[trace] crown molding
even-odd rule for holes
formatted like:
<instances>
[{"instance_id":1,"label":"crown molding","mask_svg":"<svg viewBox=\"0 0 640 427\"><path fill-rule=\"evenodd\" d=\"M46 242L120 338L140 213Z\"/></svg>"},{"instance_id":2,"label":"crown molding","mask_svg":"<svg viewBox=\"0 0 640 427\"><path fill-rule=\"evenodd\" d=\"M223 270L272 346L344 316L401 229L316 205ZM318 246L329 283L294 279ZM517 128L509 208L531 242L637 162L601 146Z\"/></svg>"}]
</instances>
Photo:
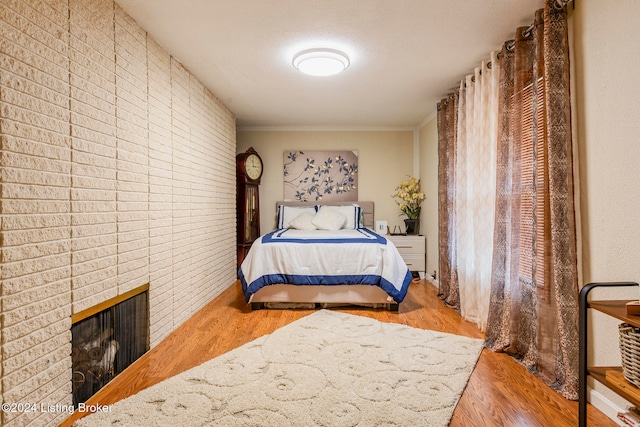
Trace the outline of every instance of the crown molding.
<instances>
[{"instance_id":1,"label":"crown molding","mask_svg":"<svg viewBox=\"0 0 640 427\"><path fill-rule=\"evenodd\" d=\"M437 115L437 110L434 110L431 114L424 119L417 127L418 130L425 126L427 124L434 119Z\"/></svg>"},{"instance_id":2,"label":"crown molding","mask_svg":"<svg viewBox=\"0 0 640 427\"><path fill-rule=\"evenodd\" d=\"M237 126L237 132L250 131L285 131L298 132L302 131L306 132L313 131L325 131L330 132L343 131L406 131L413 132L417 128L409 126L388 127L384 126L379 127L371 126Z\"/></svg>"}]
</instances>

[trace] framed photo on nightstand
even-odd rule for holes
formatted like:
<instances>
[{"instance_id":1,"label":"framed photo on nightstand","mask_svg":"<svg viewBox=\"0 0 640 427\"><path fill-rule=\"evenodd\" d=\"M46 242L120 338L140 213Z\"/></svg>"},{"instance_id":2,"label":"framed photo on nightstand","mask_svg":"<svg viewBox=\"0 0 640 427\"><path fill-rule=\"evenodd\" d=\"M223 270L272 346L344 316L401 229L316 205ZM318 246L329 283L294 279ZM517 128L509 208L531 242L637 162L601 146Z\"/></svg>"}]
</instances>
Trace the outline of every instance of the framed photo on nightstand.
<instances>
[{"instance_id":1,"label":"framed photo on nightstand","mask_svg":"<svg viewBox=\"0 0 640 427\"><path fill-rule=\"evenodd\" d=\"M376 227L375 232L379 234L387 234L388 230L388 224L386 220L377 220L376 223Z\"/></svg>"}]
</instances>

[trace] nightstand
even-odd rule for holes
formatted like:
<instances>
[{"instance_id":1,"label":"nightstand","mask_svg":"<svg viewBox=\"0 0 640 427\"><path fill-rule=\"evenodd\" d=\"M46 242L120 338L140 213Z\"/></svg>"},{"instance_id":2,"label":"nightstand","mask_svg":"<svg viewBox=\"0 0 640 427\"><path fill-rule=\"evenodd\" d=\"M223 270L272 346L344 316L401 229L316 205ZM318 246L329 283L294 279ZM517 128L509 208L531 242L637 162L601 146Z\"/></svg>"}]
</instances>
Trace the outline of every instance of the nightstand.
<instances>
[{"instance_id":1,"label":"nightstand","mask_svg":"<svg viewBox=\"0 0 640 427\"><path fill-rule=\"evenodd\" d=\"M407 265L410 271L415 271L424 273L426 270L426 243L425 236L421 235L385 235L384 237L393 243L397 248L401 256Z\"/></svg>"}]
</instances>

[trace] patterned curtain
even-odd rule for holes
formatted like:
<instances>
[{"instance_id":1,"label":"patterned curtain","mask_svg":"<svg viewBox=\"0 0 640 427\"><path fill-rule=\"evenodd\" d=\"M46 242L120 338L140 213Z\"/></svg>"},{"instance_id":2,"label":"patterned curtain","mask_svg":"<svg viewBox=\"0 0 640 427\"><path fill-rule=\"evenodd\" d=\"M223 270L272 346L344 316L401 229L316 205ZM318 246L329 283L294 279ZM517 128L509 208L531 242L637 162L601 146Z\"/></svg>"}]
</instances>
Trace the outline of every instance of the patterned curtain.
<instances>
[{"instance_id":1,"label":"patterned curtain","mask_svg":"<svg viewBox=\"0 0 640 427\"><path fill-rule=\"evenodd\" d=\"M509 353L569 399L576 399L578 387L578 331L577 327L578 295L575 217L574 210L567 23L564 2L547 0L544 10L538 11L534 26L517 30L515 41L506 43L501 53L502 62L497 172L496 211L490 309L486 334L486 346L493 350Z\"/></svg>"},{"instance_id":2,"label":"patterned curtain","mask_svg":"<svg viewBox=\"0 0 640 427\"><path fill-rule=\"evenodd\" d=\"M438 210L439 232L438 240L439 252L439 268L440 274L438 295L450 307L459 309L459 295L456 260L455 245L456 231L455 226L456 220L455 213L455 176L457 121L459 93L456 91L438 103L437 109L438 143Z\"/></svg>"},{"instance_id":3,"label":"patterned curtain","mask_svg":"<svg viewBox=\"0 0 640 427\"><path fill-rule=\"evenodd\" d=\"M493 237L495 210L496 157L500 64L495 51L489 61L485 61L460 83L457 127L456 172L455 192L457 273L460 298L460 313L466 320L476 323L483 332L485 330L489 307L491 280Z\"/></svg>"}]
</instances>

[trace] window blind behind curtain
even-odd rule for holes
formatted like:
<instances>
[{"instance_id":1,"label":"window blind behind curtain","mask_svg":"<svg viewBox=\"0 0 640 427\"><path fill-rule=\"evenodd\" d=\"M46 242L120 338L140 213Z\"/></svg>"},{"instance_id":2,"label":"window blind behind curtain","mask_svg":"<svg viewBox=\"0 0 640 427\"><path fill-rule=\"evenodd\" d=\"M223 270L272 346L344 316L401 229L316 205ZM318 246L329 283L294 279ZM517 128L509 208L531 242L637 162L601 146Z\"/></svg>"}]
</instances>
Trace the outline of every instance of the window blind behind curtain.
<instances>
[{"instance_id":1,"label":"window blind behind curtain","mask_svg":"<svg viewBox=\"0 0 640 427\"><path fill-rule=\"evenodd\" d=\"M521 205L520 248L530 248L532 256L520 258L520 279L535 284L538 290L538 296L548 301L550 294L549 279L546 266L548 262L550 246L548 174L544 113L545 109L544 96L544 77L539 77L521 91L520 95L523 108L520 120L520 126L522 130L521 141L521 186L520 201Z\"/></svg>"}]
</instances>

